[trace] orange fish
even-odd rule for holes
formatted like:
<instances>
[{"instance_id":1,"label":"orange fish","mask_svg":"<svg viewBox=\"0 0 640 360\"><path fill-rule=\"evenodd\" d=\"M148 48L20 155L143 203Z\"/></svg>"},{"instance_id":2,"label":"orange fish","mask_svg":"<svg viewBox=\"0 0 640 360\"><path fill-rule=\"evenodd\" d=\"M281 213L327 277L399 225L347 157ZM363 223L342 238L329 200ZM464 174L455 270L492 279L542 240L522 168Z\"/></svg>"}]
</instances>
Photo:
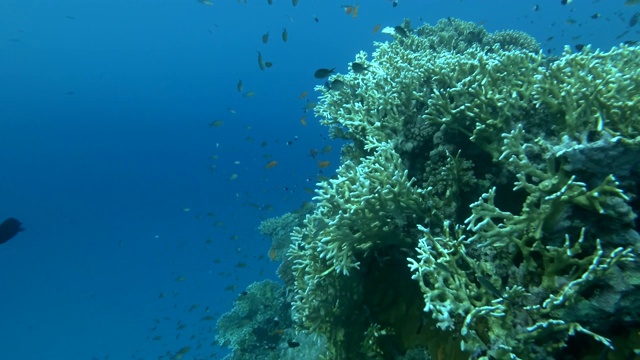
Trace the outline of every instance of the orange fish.
<instances>
[{"instance_id":1,"label":"orange fish","mask_svg":"<svg viewBox=\"0 0 640 360\"><path fill-rule=\"evenodd\" d=\"M271 335L281 335L285 333L286 329L276 329L271 332Z\"/></svg>"},{"instance_id":2,"label":"orange fish","mask_svg":"<svg viewBox=\"0 0 640 360\"><path fill-rule=\"evenodd\" d=\"M271 161L265 165L265 169L269 169L274 167L279 163L276 161Z\"/></svg>"},{"instance_id":3,"label":"orange fish","mask_svg":"<svg viewBox=\"0 0 640 360\"><path fill-rule=\"evenodd\" d=\"M308 125L307 124L306 119L307 118L303 116L300 120L301 124L304 126Z\"/></svg>"},{"instance_id":4,"label":"orange fish","mask_svg":"<svg viewBox=\"0 0 640 360\"><path fill-rule=\"evenodd\" d=\"M318 163L318 167L321 169L328 167L330 165L330 161L321 161L319 162Z\"/></svg>"},{"instance_id":5,"label":"orange fish","mask_svg":"<svg viewBox=\"0 0 640 360\"><path fill-rule=\"evenodd\" d=\"M275 248L271 247L268 254L271 261L275 261L277 254Z\"/></svg>"},{"instance_id":6,"label":"orange fish","mask_svg":"<svg viewBox=\"0 0 640 360\"><path fill-rule=\"evenodd\" d=\"M308 93L307 91L303 91L300 95L299 97L300 99L304 99L307 95Z\"/></svg>"},{"instance_id":7,"label":"orange fish","mask_svg":"<svg viewBox=\"0 0 640 360\"><path fill-rule=\"evenodd\" d=\"M377 33L380 29L381 28L381 24L376 24L378 25L375 25L372 32L373 34Z\"/></svg>"}]
</instances>

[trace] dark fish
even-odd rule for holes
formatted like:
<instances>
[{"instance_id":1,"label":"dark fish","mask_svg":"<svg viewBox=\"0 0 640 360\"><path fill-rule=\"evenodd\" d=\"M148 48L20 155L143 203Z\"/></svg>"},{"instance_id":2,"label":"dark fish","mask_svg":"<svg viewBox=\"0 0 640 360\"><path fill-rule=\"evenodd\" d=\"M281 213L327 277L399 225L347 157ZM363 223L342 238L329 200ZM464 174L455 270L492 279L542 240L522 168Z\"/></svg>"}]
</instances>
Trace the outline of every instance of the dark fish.
<instances>
[{"instance_id":1,"label":"dark fish","mask_svg":"<svg viewBox=\"0 0 640 360\"><path fill-rule=\"evenodd\" d=\"M575 46L576 50L581 51L582 51L585 46L585 44L576 44Z\"/></svg>"},{"instance_id":2,"label":"dark fish","mask_svg":"<svg viewBox=\"0 0 640 360\"><path fill-rule=\"evenodd\" d=\"M352 62L351 65L351 67L354 73L362 73L368 69L368 66L358 62Z\"/></svg>"},{"instance_id":3,"label":"dark fish","mask_svg":"<svg viewBox=\"0 0 640 360\"><path fill-rule=\"evenodd\" d=\"M0 226L0 244L3 244L11 239L21 231L26 230L21 226L22 224L20 221L14 218L7 218Z\"/></svg>"},{"instance_id":4,"label":"dark fish","mask_svg":"<svg viewBox=\"0 0 640 360\"><path fill-rule=\"evenodd\" d=\"M593 13L595 14L591 15L591 19L597 19L601 17L601 14L599 13Z\"/></svg>"},{"instance_id":5,"label":"dark fish","mask_svg":"<svg viewBox=\"0 0 640 360\"><path fill-rule=\"evenodd\" d=\"M640 17L640 11L635 13L634 14L631 18L629 22L629 27L632 27L639 23Z\"/></svg>"},{"instance_id":6,"label":"dark fish","mask_svg":"<svg viewBox=\"0 0 640 360\"><path fill-rule=\"evenodd\" d=\"M258 63L260 70L264 71L266 68L266 66L261 53L262 52L258 51Z\"/></svg>"},{"instance_id":7,"label":"dark fish","mask_svg":"<svg viewBox=\"0 0 640 360\"><path fill-rule=\"evenodd\" d=\"M625 45L630 46L634 46L638 45L639 42L635 40L627 40L622 43Z\"/></svg>"},{"instance_id":8,"label":"dark fish","mask_svg":"<svg viewBox=\"0 0 640 360\"><path fill-rule=\"evenodd\" d=\"M572 0L561 0L561 4L564 5L566 5L572 2Z\"/></svg>"},{"instance_id":9,"label":"dark fish","mask_svg":"<svg viewBox=\"0 0 640 360\"><path fill-rule=\"evenodd\" d=\"M320 79L326 78L328 77L334 72L335 68L330 69L322 68L317 70L316 70L314 74L314 77Z\"/></svg>"},{"instance_id":10,"label":"dark fish","mask_svg":"<svg viewBox=\"0 0 640 360\"><path fill-rule=\"evenodd\" d=\"M325 81L325 86L328 90L337 91L338 91L344 88L345 85L343 81L337 79L329 83L328 80L326 83Z\"/></svg>"},{"instance_id":11,"label":"dark fish","mask_svg":"<svg viewBox=\"0 0 640 360\"><path fill-rule=\"evenodd\" d=\"M401 37L407 37L408 35L407 31L401 26L395 26L394 29L396 33L397 34Z\"/></svg>"},{"instance_id":12,"label":"dark fish","mask_svg":"<svg viewBox=\"0 0 640 360\"><path fill-rule=\"evenodd\" d=\"M439 262L435 262L434 264L436 268L437 268L442 271L446 273L450 273L450 269L445 265L444 264Z\"/></svg>"},{"instance_id":13,"label":"dark fish","mask_svg":"<svg viewBox=\"0 0 640 360\"><path fill-rule=\"evenodd\" d=\"M477 275L477 279L480 284L487 290L496 297L501 298L502 296L501 292L485 277L481 275Z\"/></svg>"},{"instance_id":14,"label":"dark fish","mask_svg":"<svg viewBox=\"0 0 640 360\"><path fill-rule=\"evenodd\" d=\"M295 341L288 340L287 343L290 348L295 348L300 346L300 343Z\"/></svg>"}]
</instances>

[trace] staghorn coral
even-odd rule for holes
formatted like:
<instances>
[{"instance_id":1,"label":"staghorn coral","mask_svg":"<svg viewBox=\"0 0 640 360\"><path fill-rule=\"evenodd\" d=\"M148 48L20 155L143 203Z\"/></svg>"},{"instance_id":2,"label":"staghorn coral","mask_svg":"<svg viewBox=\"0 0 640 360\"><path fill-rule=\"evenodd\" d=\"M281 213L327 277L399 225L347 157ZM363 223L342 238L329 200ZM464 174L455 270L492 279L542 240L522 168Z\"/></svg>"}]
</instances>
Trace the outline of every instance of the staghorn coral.
<instances>
[{"instance_id":1,"label":"staghorn coral","mask_svg":"<svg viewBox=\"0 0 640 360\"><path fill-rule=\"evenodd\" d=\"M326 342L325 358L391 358L422 351L435 358L504 359L544 359L593 356L608 348L616 357L628 357L640 343L634 336L640 319L633 306L640 298L639 236L637 232L640 184L637 164L640 142L640 49L625 46L606 52L589 50L575 54L567 51L558 59L546 59L533 39L519 32L490 33L476 25L452 18L413 31L407 21L402 26L408 35L390 29L394 42L378 43L371 60L362 52L355 57L369 68L366 72L333 75L346 84L338 91L317 87L321 94L316 113L334 136L349 140L335 178L318 184L315 210L291 233L292 244L286 256L292 265L292 316L297 329ZM582 346L571 346L572 339L580 339Z\"/></svg>"}]
</instances>

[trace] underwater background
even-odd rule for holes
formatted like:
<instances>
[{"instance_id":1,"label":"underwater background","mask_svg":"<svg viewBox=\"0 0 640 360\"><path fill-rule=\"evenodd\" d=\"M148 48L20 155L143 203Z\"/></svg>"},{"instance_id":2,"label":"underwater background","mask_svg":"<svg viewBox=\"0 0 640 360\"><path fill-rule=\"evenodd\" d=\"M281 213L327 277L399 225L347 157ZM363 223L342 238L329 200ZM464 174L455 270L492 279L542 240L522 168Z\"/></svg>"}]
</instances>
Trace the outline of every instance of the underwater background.
<instances>
[{"instance_id":1,"label":"underwater background","mask_svg":"<svg viewBox=\"0 0 640 360\"><path fill-rule=\"evenodd\" d=\"M262 220L295 210L310 199L319 176L331 176L339 162L340 142L329 140L328 132L313 117L314 87L325 81L313 77L318 68L329 68L343 73L359 51L373 52L373 41L392 41L391 37L373 28L399 25L407 17L415 27L450 16L482 24L487 30L518 29L535 37L549 54L560 54L564 46L588 45L605 50L622 42L639 40L638 27L629 23L639 8L617 1L449 1L403 0L366 0L359 3L325 0L299 0L295 7L290 0L204 1L0 1L0 221L12 216L22 221L25 231L0 246L0 359L170 359L188 345L188 359L220 359L229 352L214 343L215 322L251 282L276 278L277 263L269 258L270 241L257 231ZM258 52L274 66L261 70L257 63Z\"/></svg>"}]
</instances>

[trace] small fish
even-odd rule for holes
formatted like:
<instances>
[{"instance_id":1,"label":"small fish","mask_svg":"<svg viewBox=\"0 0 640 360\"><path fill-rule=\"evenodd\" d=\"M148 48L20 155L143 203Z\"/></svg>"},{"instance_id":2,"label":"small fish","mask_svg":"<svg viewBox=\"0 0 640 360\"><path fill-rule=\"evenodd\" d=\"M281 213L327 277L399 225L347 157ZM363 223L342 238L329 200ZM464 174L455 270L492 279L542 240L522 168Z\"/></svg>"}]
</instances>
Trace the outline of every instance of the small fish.
<instances>
[{"instance_id":1,"label":"small fish","mask_svg":"<svg viewBox=\"0 0 640 360\"><path fill-rule=\"evenodd\" d=\"M359 4L357 4L353 9L352 15L353 19L356 19L358 15L359 9Z\"/></svg>"},{"instance_id":2,"label":"small fish","mask_svg":"<svg viewBox=\"0 0 640 360\"><path fill-rule=\"evenodd\" d=\"M178 360L183 359L185 355L189 352L190 352L191 348L188 346L184 346L186 347L181 348L175 355L171 357L171 360Z\"/></svg>"},{"instance_id":3,"label":"small fish","mask_svg":"<svg viewBox=\"0 0 640 360\"><path fill-rule=\"evenodd\" d=\"M629 27L632 27L639 23L640 17L640 11L635 13L634 13L629 22Z\"/></svg>"},{"instance_id":4,"label":"small fish","mask_svg":"<svg viewBox=\"0 0 640 360\"><path fill-rule=\"evenodd\" d=\"M265 67L267 68L271 68L273 65L273 63L268 61L264 63Z\"/></svg>"},{"instance_id":5,"label":"small fish","mask_svg":"<svg viewBox=\"0 0 640 360\"><path fill-rule=\"evenodd\" d=\"M316 23L319 23L319 19L318 18L314 13L313 18Z\"/></svg>"},{"instance_id":6,"label":"small fish","mask_svg":"<svg viewBox=\"0 0 640 360\"><path fill-rule=\"evenodd\" d=\"M303 91L300 95L299 97L300 99L304 99L308 94L308 92L307 91Z\"/></svg>"},{"instance_id":7,"label":"small fish","mask_svg":"<svg viewBox=\"0 0 640 360\"><path fill-rule=\"evenodd\" d=\"M561 4L564 5L570 4L572 1L573 0L561 0Z\"/></svg>"},{"instance_id":8,"label":"small fish","mask_svg":"<svg viewBox=\"0 0 640 360\"><path fill-rule=\"evenodd\" d=\"M297 6L299 1L297 0L292 0L292 4L294 7Z\"/></svg>"},{"instance_id":9,"label":"small fish","mask_svg":"<svg viewBox=\"0 0 640 360\"><path fill-rule=\"evenodd\" d=\"M269 162L265 165L265 169L270 169L278 165L278 162L274 160Z\"/></svg>"},{"instance_id":10,"label":"small fish","mask_svg":"<svg viewBox=\"0 0 640 360\"><path fill-rule=\"evenodd\" d=\"M536 4L532 7L532 10L537 12L538 11L540 10L540 5Z\"/></svg>"},{"instance_id":11,"label":"small fish","mask_svg":"<svg viewBox=\"0 0 640 360\"><path fill-rule=\"evenodd\" d=\"M295 348L300 346L300 343L295 341L288 340L287 343L290 349L291 348Z\"/></svg>"},{"instance_id":12,"label":"small fish","mask_svg":"<svg viewBox=\"0 0 640 360\"><path fill-rule=\"evenodd\" d=\"M177 282L183 282L187 279L186 278L185 276L179 276L174 279Z\"/></svg>"},{"instance_id":13,"label":"small fish","mask_svg":"<svg viewBox=\"0 0 640 360\"><path fill-rule=\"evenodd\" d=\"M377 33L380 29L381 28L381 24L376 24L373 28L372 32L373 34Z\"/></svg>"},{"instance_id":14,"label":"small fish","mask_svg":"<svg viewBox=\"0 0 640 360\"><path fill-rule=\"evenodd\" d=\"M307 126L306 118L304 115L300 120L300 121L303 126Z\"/></svg>"},{"instance_id":15,"label":"small fish","mask_svg":"<svg viewBox=\"0 0 640 360\"><path fill-rule=\"evenodd\" d=\"M0 245L8 241L14 237L20 232L26 230L22 227L22 223L18 220L14 218L10 217L0 224Z\"/></svg>"},{"instance_id":16,"label":"small fish","mask_svg":"<svg viewBox=\"0 0 640 360\"><path fill-rule=\"evenodd\" d=\"M263 44L267 44L269 40L269 32L268 32L262 35L262 42Z\"/></svg>"},{"instance_id":17,"label":"small fish","mask_svg":"<svg viewBox=\"0 0 640 360\"><path fill-rule=\"evenodd\" d=\"M585 44L577 44L574 46L577 51L582 51L585 46Z\"/></svg>"},{"instance_id":18,"label":"small fish","mask_svg":"<svg viewBox=\"0 0 640 360\"><path fill-rule=\"evenodd\" d=\"M330 161L322 161L318 162L318 167L321 169L325 168L329 166L330 166Z\"/></svg>"},{"instance_id":19,"label":"small fish","mask_svg":"<svg viewBox=\"0 0 640 360\"><path fill-rule=\"evenodd\" d=\"M346 15L350 15L352 12L354 7L351 5L343 5L341 6L344 10Z\"/></svg>"},{"instance_id":20,"label":"small fish","mask_svg":"<svg viewBox=\"0 0 640 360\"><path fill-rule=\"evenodd\" d=\"M597 19L601 17L602 15L599 13L593 13L595 14L591 15L591 19Z\"/></svg>"},{"instance_id":21,"label":"small fish","mask_svg":"<svg viewBox=\"0 0 640 360\"><path fill-rule=\"evenodd\" d=\"M337 79L333 81L329 83L330 82L326 82L325 85L328 90L334 91L338 91L344 88L345 85L344 82L338 79Z\"/></svg>"},{"instance_id":22,"label":"small fish","mask_svg":"<svg viewBox=\"0 0 640 360\"><path fill-rule=\"evenodd\" d=\"M331 152L332 151L332 147L331 145L326 145L322 150L322 152L323 154L327 154Z\"/></svg>"},{"instance_id":23,"label":"small fish","mask_svg":"<svg viewBox=\"0 0 640 360\"><path fill-rule=\"evenodd\" d=\"M258 63L260 70L264 71L266 68L266 66L261 53L262 52L258 51Z\"/></svg>"},{"instance_id":24,"label":"small fish","mask_svg":"<svg viewBox=\"0 0 640 360\"><path fill-rule=\"evenodd\" d=\"M213 4L214 3L210 0L198 0L198 2L204 5L208 6L212 6Z\"/></svg>"},{"instance_id":25,"label":"small fish","mask_svg":"<svg viewBox=\"0 0 640 360\"><path fill-rule=\"evenodd\" d=\"M282 34L282 38L283 42L287 42L288 40L288 33L286 28L283 28Z\"/></svg>"},{"instance_id":26,"label":"small fish","mask_svg":"<svg viewBox=\"0 0 640 360\"><path fill-rule=\"evenodd\" d=\"M243 85L242 80L239 80L236 87L238 92L242 92L243 88Z\"/></svg>"},{"instance_id":27,"label":"small fish","mask_svg":"<svg viewBox=\"0 0 640 360\"><path fill-rule=\"evenodd\" d=\"M435 262L434 264L436 268L437 268L445 273L450 273L450 269L445 265L444 264L439 262Z\"/></svg>"},{"instance_id":28,"label":"small fish","mask_svg":"<svg viewBox=\"0 0 640 360\"><path fill-rule=\"evenodd\" d=\"M352 71L357 74L365 72L369 67L361 63L357 62L352 62L351 65Z\"/></svg>"},{"instance_id":29,"label":"small fish","mask_svg":"<svg viewBox=\"0 0 640 360\"><path fill-rule=\"evenodd\" d=\"M273 0L267 0L268 4L271 5L273 4Z\"/></svg>"},{"instance_id":30,"label":"small fish","mask_svg":"<svg viewBox=\"0 0 640 360\"><path fill-rule=\"evenodd\" d=\"M319 151L316 149L312 148L311 150L310 148L309 156L313 158L314 159L316 159L317 154L318 156Z\"/></svg>"},{"instance_id":31,"label":"small fish","mask_svg":"<svg viewBox=\"0 0 640 360\"><path fill-rule=\"evenodd\" d=\"M210 128L211 127L219 127L223 125L225 123L221 120L217 120L215 121L214 121L208 124Z\"/></svg>"},{"instance_id":32,"label":"small fish","mask_svg":"<svg viewBox=\"0 0 640 360\"><path fill-rule=\"evenodd\" d=\"M269 251L268 255L271 261L275 261L277 256L277 254L275 248L271 247Z\"/></svg>"},{"instance_id":33,"label":"small fish","mask_svg":"<svg viewBox=\"0 0 640 360\"><path fill-rule=\"evenodd\" d=\"M232 181L237 179L239 175L235 173L231 175L229 179L231 181Z\"/></svg>"},{"instance_id":34,"label":"small fish","mask_svg":"<svg viewBox=\"0 0 640 360\"><path fill-rule=\"evenodd\" d=\"M499 298L503 297L502 296L501 292L490 281L485 277L481 275L476 275L477 279L480 284L487 290L495 296Z\"/></svg>"},{"instance_id":35,"label":"small fish","mask_svg":"<svg viewBox=\"0 0 640 360\"><path fill-rule=\"evenodd\" d=\"M228 111L232 114L234 115L238 113L237 112L234 108L229 107L228 109L227 107L227 111Z\"/></svg>"},{"instance_id":36,"label":"small fish","mask_svg":"<svg viewBox=\"0 0 640 360\"><path fill-rule=\"evenodd\" d=\"M635 5L640 4L640 0L627 0L624 5L627 6L631 6Z\"/></svg>"},{"instance_id":37,"label":"small fish","mask_svg":"<svg viewBox=\"0 0 640 360\"><path fill-rule=\"evenodd\" d=\"M314 102L308 102L303 109L304 110L306 111L314 109L317 104Z\"/></svg>"},{"instance_id":38,"label":"small fish","mask_svg":"<svg viewBox=\"0 0 640 360\"><path fill-rule=\"evenodd\" d=\"M394 8L398 6L398 0L393 0L392 7Z\"/></svg>"},{"instance_id":39,"label":"small fish","mask_svg":"<svg viewBox=\"0 0 640 360\"><path fill-rule=\"evenodd\" d=\"M408 32L401 26L395 26L394 29L396 34L400 36L401 37L405 38L408 36Z\"/></svg>"},{"instance_id":40,"label":"small fish","mask_svg":"<svg viewBox=\"0 0 640 360\"><path fill-rule=\"evenodd\" d=\"M324 68L320 68L315 71L314 76L315 78L320 79L326 78L328 77L334 72L335 68L330 69Z\"/></svg>"},{"instance_id":41,"label":"small fish","mask_svg":"<svg viewBox=\"0 0 640 360\"><path fill-rule=\"evenodd\" d=\"M215 317L211 315L207 315L203 317L199 320L204 321L211 321L215 320Z\"/></svg>"},{"instance_id":42,"label":"small fish","mask_svg":"<svg viewBox=\"0 0 640 360\"><path fill-rule=\"evenodd\" d=\"M243 97L248 98L254 97L255 96L255 92L253 91L249 91L245 93L244 92Z\"/></svg>"}]
</instances>

